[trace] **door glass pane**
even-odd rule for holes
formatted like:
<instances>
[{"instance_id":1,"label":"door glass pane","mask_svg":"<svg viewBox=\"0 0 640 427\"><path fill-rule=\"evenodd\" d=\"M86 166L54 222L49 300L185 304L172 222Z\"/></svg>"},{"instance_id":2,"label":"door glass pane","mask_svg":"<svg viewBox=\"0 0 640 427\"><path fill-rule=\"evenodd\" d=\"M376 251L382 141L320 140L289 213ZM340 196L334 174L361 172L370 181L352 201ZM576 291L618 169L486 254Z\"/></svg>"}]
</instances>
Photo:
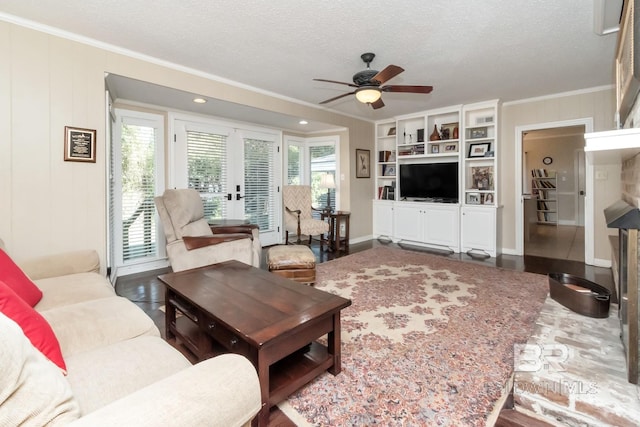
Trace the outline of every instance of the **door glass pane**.
<instances>
[{"instance_id":1,"label":"door glass pane","mask_svg":"<svg viewBox=\"0 0 640 427\"><path fill-rule=\"evenodd\" d=\"M288 161L287 168L287 185L300 185L302 182L301 175L300 152L301 151L299 146L290 144L287 148L288 155L287 157Z\"/></svg>"},{"instance_id":2,"label":"door glass pane","mask_svg":"<svg viewBox=\"0 0 640 427\"><path fill-rule=\"evenodd\" d=\"M269 141L245 138L244 143L244 181L245 197L244 201L245 217L253 224L257 224L262 232L270 231L275 229L275 187L274 180L276 175L274 170L275 142Z\"/></svg>"},{"instance_id":3,"label":"door glass pane","mask_svg":"<svg viewBox=\"0 0 640 427\"><path fill-rule=\"evenodd\" d=\"M327 173L334 175L334 182L338 183L335 179L336 168L335 145L316 146L309 147L310 161L310 182L312 189L312 203L315 208L322 208L327 206L328 195L331 201L331 206L335 207L335 189L320 188L321 176Z\"/></svg>"},{"instance_id":4,"label":"door glass pane","mask_svg":"<svg viewBox=\"0 0 640 427\"><path fill-rule=\"evenodd\" d=\"M225 202L227 193L227 175L226 171L227 161L227 136L210 133L194 131L187 131L188 186L199 192L203 200L204 210L204 215L207 220L222 219L226 218L227 207Z\"/></svg>"},{"instance_id":5,"label":"door glass pane","mask_svg":"<svg viewBox=\"0 0 640 427\"><path fill-rule=\"evenodd\" d=\"M122 166L122 209L121 213L122 227L122 245L123 261L128 261L148 256L156 256L156 242L155 206L153 199L155 192L155 173L156 131L153 127L123 124L121 134Z\"/></svg>"}]
</instances>

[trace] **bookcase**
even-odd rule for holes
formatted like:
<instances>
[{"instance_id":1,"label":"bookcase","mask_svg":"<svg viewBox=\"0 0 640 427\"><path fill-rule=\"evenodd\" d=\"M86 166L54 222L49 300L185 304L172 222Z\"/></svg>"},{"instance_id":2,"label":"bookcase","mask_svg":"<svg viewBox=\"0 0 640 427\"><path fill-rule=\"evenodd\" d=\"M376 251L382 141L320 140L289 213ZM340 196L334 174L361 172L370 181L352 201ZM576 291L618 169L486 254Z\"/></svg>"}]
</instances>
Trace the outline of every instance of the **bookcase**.
<instances>
[{"instance_id":1,"label":"bookcase","mask_svg":"<svg viewBox=\"0 0 640 427\"><path fill-rule=\"evenodd\" d=\"M545 169L531 169L532 179L532 193L537 197L536 204L537 223L545 225L558 225L558 211L557 188L557 175L555 171L548 171Z\"/></svg>"},{"instance_id":2,"label":"bookcase","mask_svg":"<svg viewBox=\"0 0 640 427\"><path fill-rule=\"evenodd\" d=\"M397 165L396 162L397 153L396 144L396 135L397 131L396 124L396 120L383 122L376 124L376 146L375 161L376 166L375 170L376 178L376 194L374 198L378 200L394 200L395 196Z\"/></svg>"},{"instance_id":3,"label":"bookcase","mask_svg":"<svg viewBox=\"0 0 640 427\"><path fill-rule=\"evenodd\" d=\"M498 168L498 99L472 104L451 106L376 122L375 191L373 204L374 222L373 236L386 236L395 241L407 240L420 244L486 256L496 256L497 252ZM458 203L444 203L436 197L401 199L400 171L403 165L419 164L454 163L458 165Z\"/></svg>"},{"instance_id":4,"label":"bookcase","mask_svg":"<svg viewBox=\"0 0 640 427\"><path fill-rule=\"evenodd\" d=\"M472 104L468 104L463 107L463 121L464 125L463 140L463 148L461 154L462 173L461 216L461 250L472 256L497 256L497 209L499 205L498 194L498 173L499 169L498 160L498 99L484 102Z\"/></svg>"}]
</instances>

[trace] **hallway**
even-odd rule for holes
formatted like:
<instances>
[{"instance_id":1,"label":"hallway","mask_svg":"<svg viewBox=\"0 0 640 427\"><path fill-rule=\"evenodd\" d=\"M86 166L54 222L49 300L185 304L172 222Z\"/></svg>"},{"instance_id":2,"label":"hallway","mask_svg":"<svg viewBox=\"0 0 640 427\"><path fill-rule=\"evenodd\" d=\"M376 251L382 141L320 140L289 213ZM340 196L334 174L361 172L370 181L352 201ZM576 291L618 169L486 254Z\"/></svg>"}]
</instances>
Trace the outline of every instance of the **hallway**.
<instances>
[{"instance_id":1,"label":"hallway","mask_svg":"<svg viewBox=\"0 0 640 427\"><path fill-rule=\"evenodd\" d=\"M580 226L558 225L559 226L541 225L536 225L532 231L529 239L525 240L525 255L530 256L538 256L548 258L577 261L584 262L584 227Z\"/></svg>"}]
</instances>

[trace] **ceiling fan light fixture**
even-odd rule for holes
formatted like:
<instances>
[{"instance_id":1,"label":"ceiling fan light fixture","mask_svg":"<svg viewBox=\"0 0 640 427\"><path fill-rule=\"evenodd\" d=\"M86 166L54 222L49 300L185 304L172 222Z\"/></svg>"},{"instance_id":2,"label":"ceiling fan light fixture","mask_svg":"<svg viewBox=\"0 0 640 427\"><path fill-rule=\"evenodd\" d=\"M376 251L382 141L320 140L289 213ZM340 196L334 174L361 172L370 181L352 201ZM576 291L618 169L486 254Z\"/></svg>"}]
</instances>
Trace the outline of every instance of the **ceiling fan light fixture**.
<instances>
[{"instance_id":1,"label":"ceiling fan light fixture","mask_svg":"<svg viewBox=\"0 0 640 427\"><path fill-rule=\"evenodd\" d=\"M355 94L356 98L361 102L366 104L370 104L375 102L380 99L381 95L381 91L377 88L372 88L366 87L357 90Z\"/></svg>"}]
</instances>

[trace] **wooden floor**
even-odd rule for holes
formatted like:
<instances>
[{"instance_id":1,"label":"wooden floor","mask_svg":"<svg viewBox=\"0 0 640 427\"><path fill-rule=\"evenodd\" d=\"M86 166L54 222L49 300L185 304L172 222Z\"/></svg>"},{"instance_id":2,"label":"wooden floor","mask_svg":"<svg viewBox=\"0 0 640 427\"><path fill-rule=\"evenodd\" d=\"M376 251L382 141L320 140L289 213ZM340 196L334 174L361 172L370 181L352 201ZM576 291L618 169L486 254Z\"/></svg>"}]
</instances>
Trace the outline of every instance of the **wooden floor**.
<instances>
[{"instance_id":1,"label":"wooden floor","mask_svg":"<svg viewBox=\"0 0 640 427\"><path fill-rule=\"evenodd\" d=\"M475 259L463 254L444 254L413 246L401 245L403 249L426 252L443 256L452 259L515 270L544 274L555 272L567 273L582 277L599 284L615 292L611 269L589 266L581 262L564 259L555 259L532 256L523 257L504 255L483 260ZM157 275L167 271L160 270L152 272L128 276L119 278L116 283L116 292L120 295L128 298L141 307L154 321L164 337L164 287L157 279ZM311 247L316 257L317 263L322 263L352 253L358 252L378 246L388 246L399 247L396 244L375 240L350 245L348 253L343 252L339 254L323 251L314 243ZM521 414L509 409L509 402L503 411L496 425L503 427L532 426L546 426L538 420L529 419ZM295 426L277 407L272 412L269 426L287 427ZM263 269L265 264L264 258L262 263Z\"/></svg>"}]
</instances>

